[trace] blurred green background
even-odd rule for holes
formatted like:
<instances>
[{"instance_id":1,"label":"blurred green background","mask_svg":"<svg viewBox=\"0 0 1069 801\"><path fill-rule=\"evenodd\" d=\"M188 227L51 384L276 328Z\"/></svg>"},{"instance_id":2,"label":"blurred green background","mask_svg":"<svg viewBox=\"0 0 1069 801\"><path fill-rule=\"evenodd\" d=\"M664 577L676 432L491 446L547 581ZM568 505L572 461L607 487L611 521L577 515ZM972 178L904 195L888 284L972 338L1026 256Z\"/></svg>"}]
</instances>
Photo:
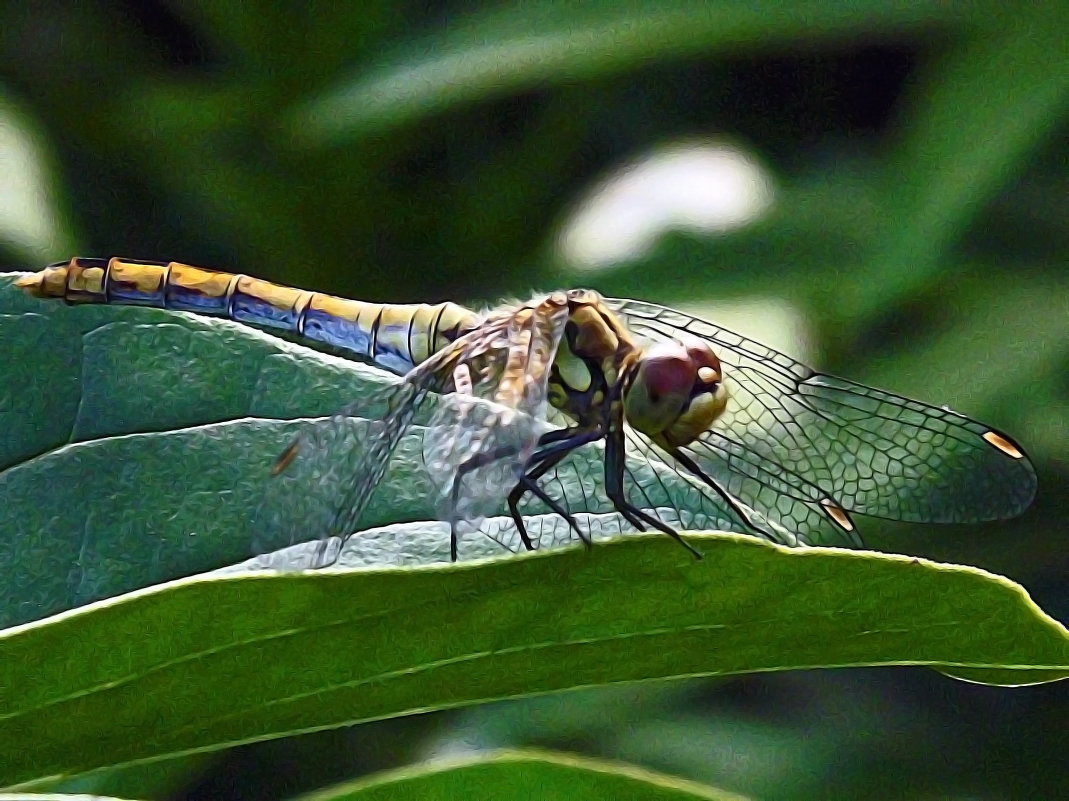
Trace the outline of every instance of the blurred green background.
<instances>
[{"instance_id":1,"label":"blurred green background","mask_svg":"<svg viewBox=\"0 0 1069 801\"><path fill-rule=\"evenodd\" d=\"M978 527L923 527L861 522L873 547L984 567L1017 580L1055 618L1069 619L1064 539L1069 452L1066 426L1069 391L1069 139L1069 6L1057 2L1015 7L993 2L611 2L496 5L457 2L326 4L131 2L0 3L0 271L33 268L77 254L186 261L358 298L484 303L541 289L576 285L695 309L829 370L960 410L1010 432L1031 452L1040 476L1039 500L1021 520ZM87 781L79 787L156 798L272 798L425 757L491 746L536 744L629 761L764 799L1057 798L1069 782L1064 763L1068 704L1061 685L1011 690L966 685L917 668L783 674L593 690L352 727Z\"/></svg>"}]
</instances>

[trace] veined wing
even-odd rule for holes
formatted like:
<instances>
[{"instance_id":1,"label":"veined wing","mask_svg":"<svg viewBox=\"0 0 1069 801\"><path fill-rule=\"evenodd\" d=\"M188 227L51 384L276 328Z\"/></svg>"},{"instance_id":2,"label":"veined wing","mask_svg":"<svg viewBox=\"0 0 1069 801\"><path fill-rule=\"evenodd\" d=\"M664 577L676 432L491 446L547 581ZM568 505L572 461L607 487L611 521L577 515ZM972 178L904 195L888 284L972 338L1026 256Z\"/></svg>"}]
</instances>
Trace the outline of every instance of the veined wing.
<instances>
[{"instance_id":1,"label":"veined wing","mask_svg":"<svg viewBox=\"0 0 1069 801\"><path fill-rule=\"evenodd\" d=\"M969 522L1010 517L1022 511L1035 495L1035 471L1021 449L1009 437L945 408L935 407L821 373L774 350L702 320L665 307L631 300L606 300L636 334L656 341L699 336L709 342L723 364L729 399L726 410L709 429L681 451L715 479L725 481L744 502L791 528L818 512L849 536L853 529L846 512L914 522Z\"/></svg>"},{"instance_id":2,"label":"veined wing","mask_svg":"<svg viewBox=\"0 0 1069 801\"><path fill-rule=\"evenodd\" d=\"M627 501L677 530L722 530L759 535L773 542L786 545L839 542L845 539L856 544L857 540L838 526L822 508L785 496L773 496L746 477L723 470L715 472L723 494L711 491L702 481L673 463L641 434L628 426L625 430L627 454L623 486ZM585 532L593 539L636 530L633 525L620 517L605 494L605 447L600 441L575 450L538 480L541 489L559 509L590 526ZM545 514L551 507L531 493L519 505L519 512L527 522L529 535L539 548L561 544L574 539L574 533L555 516ZM521 547L515 527L500 527L489 534L506 548L517 552Z\"/></svg>"},{"instance_id":3,"label":"veined wing","mask_svg":"<svg viewBox=\"0 0 1069 801\"><path fill-rule=\"evenodd\" d=\"M418 376L409 376L390 389L386 398L386 414L380 419L365 419L360 403L350 404L329 418L307 421L277 461L254 518L252 551L257 555L270 553L298 542L317 541L321 543L310 566L319 567L334 563L343 542L353 531L392 455L412 421L421 402L434 387L439 376L425 371Z\"/></svg>"},{"instance_id":4,"label":"veined wing","mask_svg":"<svg viewBox=\"0 0 1069 801\"><path fill-rule=\"evenodd\" d=\"M385 416L370 421L356 415L357 404L350 405L329 419L311 422L283 453L257 515L253 550L263 554L293 543L319 539L322 543L316 561L319 566L333 562L338 553L327 554L328 541L338 537L338 548L357 529L360 517L417 410L429 393L453 393L434 414L424 442L424 457L445 504L458 506L450 515L482 514L493 484L499 506L507 492L499 484L501 470L515 475L541 433L534 421L542 420L550 368L567 319L567 305L562 297L550 296L539 303L503 310L488 317L483 323L411 370L388 396ZM456 469L482 455L496 456L468 471L469 496L454 489Z\"/></svg>"},{"instance_id":5,"label":"veined wing","mask_svg":"<svg viewBox=\"0 0 1069 801\"><path fill-rule=\"evenodd\" d=\"M567 298L560 293L490 316L485 328L494 333L477 339L459 359L449 359L453 392L444 399L429 427L424 442L424 460L434 484L439 490L440 516L450 522L455 545L456 525L462 522L477 527L484 517L500 511L505 497L520 479L541 435L549 429L546 419L549 374L569 315Z\"/></svg>"}]
</instances>

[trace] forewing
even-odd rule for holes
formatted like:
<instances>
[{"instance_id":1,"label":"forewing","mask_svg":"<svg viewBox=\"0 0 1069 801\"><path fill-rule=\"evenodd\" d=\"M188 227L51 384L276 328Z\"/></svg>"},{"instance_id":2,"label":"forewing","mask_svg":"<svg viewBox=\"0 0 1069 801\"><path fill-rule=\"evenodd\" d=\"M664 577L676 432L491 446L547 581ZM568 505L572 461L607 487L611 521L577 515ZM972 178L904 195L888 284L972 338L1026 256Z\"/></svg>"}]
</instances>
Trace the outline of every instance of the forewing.
<instances>
[{"instance_id":1,"label":"forewing","mask_svg":"<svg viewBox=\"0 0 1069 801\"><path fill-rule=\"evenodd\" d=\"M1036 473L1021 449L1007 436L959 414L818 372L778 352L697 318L661 306L629 300L612 300L607 302L637 335L660 341L695 335L709 342L723 364L729 402L724 414L684 451L712 476L733 479L739 495L767 515L780 515L785 526L797 525L805 508L823 515L849 535L851 523L843 511L914 522L969 522L1004 518L1020 513L1035 494Z\"/></svg>"},{"instance_id":2,"label":"forewing","mask_svg":"<svg viewBox=\"0 0 1069 801\"><path fill-rule=\"evenodd\" d=\"M471 353L455 362L454 391L445 398L428 429L424 446L424 458L433 483L439 488L441 517L451 521L478 525L484 517L501 511L508 492L515 486L547 426L546 415L549 373L569 315L565 298L552 296L518 308L508 309L490 316L480 337L473 340Z\"/></svg>"},{"instance_id":3,"label":"forewing","mask_svg":"<svg viewBox=\"0 0 1069 801\"><path fill-rule=\"evenodd\" d=\"M382 477L393 454L427 394L453 391L452 379L459 365L477 361L494 348L495 327L490 325L462 337L413 369L388 394L385 414L379 419L367 419L357 414L358 404L349 405L328 419L309 421L279 457L255 517L253 551L258 554L270 553L294 543L317 540L321 543L313 562L317 566L333 563L345 540L357 530L361 514Z\"/></svg>"}]
</instances>

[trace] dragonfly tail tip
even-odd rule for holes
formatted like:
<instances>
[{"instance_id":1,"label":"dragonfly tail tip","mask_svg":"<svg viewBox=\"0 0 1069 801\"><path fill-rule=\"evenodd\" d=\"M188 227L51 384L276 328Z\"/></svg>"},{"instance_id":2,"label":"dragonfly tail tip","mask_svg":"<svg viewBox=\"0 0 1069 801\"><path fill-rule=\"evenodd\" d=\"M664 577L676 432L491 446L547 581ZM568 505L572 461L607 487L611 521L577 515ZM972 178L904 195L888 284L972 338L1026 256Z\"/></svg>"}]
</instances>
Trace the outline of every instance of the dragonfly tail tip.
<instances>
[{"instance_id":1,"label":"dragonfly tail tip","mask_svg":"<svg viewBox=\"0 0 1069 801\"><path fill-rule=\"evenodd\" d=\"M43 277L43 272L38 272L21 276L14 281L14 286L27 290L30 294L39 295L41 289Z\"/></svg>"}]
</instances>

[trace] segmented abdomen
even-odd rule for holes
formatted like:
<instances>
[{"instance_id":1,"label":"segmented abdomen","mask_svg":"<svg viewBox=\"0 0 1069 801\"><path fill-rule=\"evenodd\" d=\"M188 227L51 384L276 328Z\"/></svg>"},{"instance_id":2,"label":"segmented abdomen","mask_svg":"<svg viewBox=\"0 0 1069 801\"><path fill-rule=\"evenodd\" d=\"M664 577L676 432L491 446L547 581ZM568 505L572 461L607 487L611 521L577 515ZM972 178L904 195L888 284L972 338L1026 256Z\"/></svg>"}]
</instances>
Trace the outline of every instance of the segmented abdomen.
<instances>
[{"instance_id":1,"label":"segmented abdomen","mask_svg":"<svg viewBox=\"0 0 1069 801\"><path fill-rule=\"evenodd\" d=\"M70 303L104 303L147 306L227 318L267 328L289 332L312 341L335 346L401 375L479 323L479 315L454 303L401 305L363 302L287 287L244 275L221 272L173 262L150 262L124 259L74 258L69 262L55 264L16 282L37 296L63 298Z\"/></svg>"}]
</instances>

